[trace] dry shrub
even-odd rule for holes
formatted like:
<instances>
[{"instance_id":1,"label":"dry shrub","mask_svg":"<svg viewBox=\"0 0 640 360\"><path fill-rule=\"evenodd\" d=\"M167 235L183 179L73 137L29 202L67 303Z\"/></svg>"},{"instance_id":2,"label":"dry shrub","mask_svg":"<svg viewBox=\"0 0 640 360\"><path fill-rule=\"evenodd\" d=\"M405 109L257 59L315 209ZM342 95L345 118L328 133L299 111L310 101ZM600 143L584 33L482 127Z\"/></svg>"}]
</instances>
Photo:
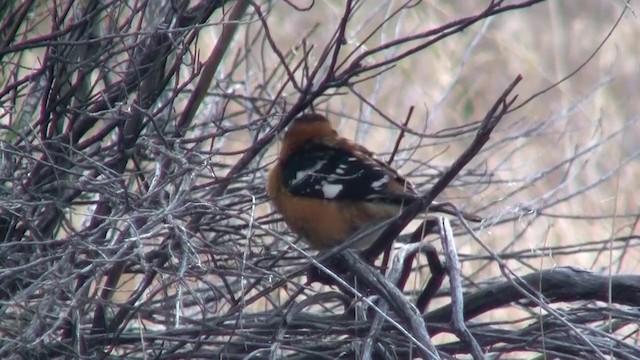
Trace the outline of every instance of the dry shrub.
<instances>
[{"instance_id":1,"label":"dry shrub","mask_svg":"<svg viewBox=\"0 0 640 360\"><path fill-rule=\"evenodd\" d=\"M605 1L412 1L238 2L220 1L10 1L0 7L0 358L42 358L121 356L128 358L381 358L436 357L425 347L431 336L442 359L458 354L563 358L640 358L637 329L640 278L631 274L638 270L638 116L638 22L632 7ZM426 194L471 142L489 109L518 74L524 77L509 97L519 95L487 143L437 198L486 219L469 230L453 219L462 278L452 289L465 291L465 310L451 306L451 286L441 288L428 311L410 325L394 306L408 309L430 276L424 256L418 256L399 304L375 300L376 306L337 288L305 284L304 271L315 261L308 249L283 226L268 205L264 192L265 172L275 159L277 136L295 116L310 108L328 115L346 136L357 140L389 159ZM453 313L472 321L465 326L448 324ZM440 248L437 235L424 240ZM402 126L411 107L415 108L406 128ZM402 248L408 236L402 235L396 246ZM398 137L403 137L397 152L392 151Z\"/></svg>"}]
</instances>

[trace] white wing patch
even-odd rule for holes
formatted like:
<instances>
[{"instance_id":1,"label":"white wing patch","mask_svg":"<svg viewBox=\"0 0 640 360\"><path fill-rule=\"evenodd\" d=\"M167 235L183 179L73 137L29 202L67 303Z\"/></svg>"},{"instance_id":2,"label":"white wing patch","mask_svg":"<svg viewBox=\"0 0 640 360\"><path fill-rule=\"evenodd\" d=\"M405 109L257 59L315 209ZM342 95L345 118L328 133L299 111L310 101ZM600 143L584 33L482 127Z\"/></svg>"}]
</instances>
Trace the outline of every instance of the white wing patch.
<instances>
[{"instance_id":1,"label":"white wing patch","mask_svg":"<svg viewBox=\"0 0 640 360\"><path fill-rule=\"evenodd\" d=\"M308 175L312 175L317 171L328 161L325 160L321 160L323 161L318 161L313 167L296 172L295 178L293 179L292 184L296 184L305 179Z\"/></svg>"},{"instance_id":2,"label":"white wing patch","mask_svg":"<svg viewBox=\"0 0 640 360\"><path fill-rule=\"evenodd\" d=\"M325 198L328 199L332 199L336 197L340 192L343 188L343 185L337 184L333 184L326 181L321 182L321 189Z\"/></svg>"},{"instance_id":3,"label":"white wing patch","mask_svg":"<svg viewBox=\"0 0 640 360\"><path fill-rule=\"evenodd\" d=\"M345 164L340 164L336 170L336 174L339 175L343 175L345 172L347 168L347 165Z\"/></svg>"},{"instance_id":4,"label":"white wing patch","mask_svg":"<svg viewBox=\"0 0 640 360\"><path fill-rule=\"evenodd\" d=\"M383 186L387 184L389 180L389 176L386 175L382 177L382 178L371 183L371 187L376 190L380 190L384 187Z\"/></svg>"}]
</instances>

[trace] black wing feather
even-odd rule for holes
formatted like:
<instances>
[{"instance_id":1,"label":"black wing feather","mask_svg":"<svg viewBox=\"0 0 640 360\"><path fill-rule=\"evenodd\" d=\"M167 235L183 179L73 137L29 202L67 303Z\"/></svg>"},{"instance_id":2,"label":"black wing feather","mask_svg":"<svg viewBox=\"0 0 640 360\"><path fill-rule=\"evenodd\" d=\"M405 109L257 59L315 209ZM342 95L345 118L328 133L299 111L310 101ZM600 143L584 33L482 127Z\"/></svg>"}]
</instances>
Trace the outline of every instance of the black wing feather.
<instances>
[{"instance_id":1,"label":"black wing feather","mask_svg":"<svg viewBox=\"0 0 640 360\"><path fill-rule=\"evenodd\" d=\"M311 143L290 155L288 159L283 165L283 185L293 195L306 197L339 200L364 201L392 201L393 199L387 197L384 190L386 183L392 178L389 173L359 158L345 149L334 147L319 143Z\"/></svg>"}]
</instances>

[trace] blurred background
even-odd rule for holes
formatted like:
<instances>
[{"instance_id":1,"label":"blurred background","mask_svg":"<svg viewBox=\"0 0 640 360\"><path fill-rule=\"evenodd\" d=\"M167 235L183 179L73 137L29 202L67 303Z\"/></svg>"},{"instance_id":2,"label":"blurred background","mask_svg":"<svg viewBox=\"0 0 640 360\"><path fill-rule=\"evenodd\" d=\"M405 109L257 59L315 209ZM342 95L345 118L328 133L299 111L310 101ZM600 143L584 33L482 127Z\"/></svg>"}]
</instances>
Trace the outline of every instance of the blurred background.
<instances>
[{"instance_id":1,"label":"blurred background","mask_svg":"<svg viewBox=\"0 0 640 360\"><path fill-rule=\"evenodd\" d=\"M621 17L623 3L588 1L578 3L548 1L510 13L485 19L427 48L400 60L385 72L327 100L319 109L335 115L332 119L346 137L355 139L382 155L391 152L410 107L416 107L408 125L411 133L407 134L395 162L403 172L428 189L425 177L436 176L459 156L475 134L464 129L481 120L508 84L520 73L524 78L516 90L520 106L500 124L486 149L439 199L453 202L464 209L476 211L488 219L479 234L485 242L497 251L524 251L530 253L513 260L513 266L526 265L537 269L560 265L577 265L602 271L614 266L617 271L636 271L638 254L633 244L637 239L638 200L634 184L639 171L637 139L640 135L638 103L633 93L638 89L639 75L636 38L639 30L637 17L630 11ZM427 1L401 12L390 21L382 21L397 10L401 3L366 2L355 11L346 35L346 49L357 54L388 42L440 27L448 22L480 13L489 2L451 2ZM339 24L344 9L339 2L322 2L314 5L312 11L294 16L284 2L275 6L270 18L276 23L271 32L281 49L294 48L300 41L300 34L312 33L308 42L317 46L327 43ZM380 62L407 51L410 45L392 47L375 55L369 62ZM472 241L459 240L460 252L469 255L479 253ZM600 251L574 251L587 243L600 244ZM557 246L574 248L566 251L552 251ZM249 68L262 72L260 61ZM609 252L614 248L625 250Z\"/></svg>"}]
</instances>

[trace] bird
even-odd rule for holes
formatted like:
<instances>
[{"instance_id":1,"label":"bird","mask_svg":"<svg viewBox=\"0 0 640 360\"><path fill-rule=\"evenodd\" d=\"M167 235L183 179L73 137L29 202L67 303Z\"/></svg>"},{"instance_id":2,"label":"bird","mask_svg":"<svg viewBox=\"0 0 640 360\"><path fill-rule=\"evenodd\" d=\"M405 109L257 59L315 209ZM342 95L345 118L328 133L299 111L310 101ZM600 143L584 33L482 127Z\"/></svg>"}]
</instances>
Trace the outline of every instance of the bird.
<instances>
[{"instance_id":1,"label":"bird","mask_svg":"<svg viewBox=\"0 0 640 360\"><path fill-rule=\"evenodd\" d=\"M390 221L419 196L413 185L390 166L376 158L374 154L365 147L340 136L326 117L317 113L307 113L296 118L285 132L277 159L268 175L266 190L272 204L292 231L303 238L313 249L324 251L340 245L350 238L359 238L349 247L357 250L365 250L372 245Z\"/></svg>"}]
</instances>

